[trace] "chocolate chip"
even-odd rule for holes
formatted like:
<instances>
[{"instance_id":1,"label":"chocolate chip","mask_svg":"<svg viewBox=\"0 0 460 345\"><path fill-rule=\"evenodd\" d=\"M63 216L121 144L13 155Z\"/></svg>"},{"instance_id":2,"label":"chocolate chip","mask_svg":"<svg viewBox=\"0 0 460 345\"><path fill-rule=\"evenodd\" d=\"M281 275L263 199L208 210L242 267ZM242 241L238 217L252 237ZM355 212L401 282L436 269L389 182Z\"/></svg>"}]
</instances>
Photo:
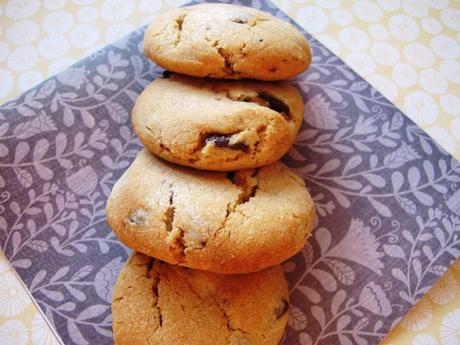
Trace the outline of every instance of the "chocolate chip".
<instances>
[{"instance_id":1,"label":"chocolate chip","mask_svg":"<svg viewBox=\"0 0 460 345\"><path fill-rule=\"evenodd\" d=\"M286 299L282 299L279 306L275 308L274 313L277 320L283 316L288 310L289 308L289 304L287 300Z\"/></svg>"},{"instance_id":2,"label":"chocolate chip","mask_svg":"<svg viewBox=\"0 0 460 345\"><path fill-rule=\"evenodd\" d=\"M230 180L233 184L234 183L236 175L237 174L233 171L229 171L231 172L227 172L226 178Z\"/></svg>"},{"instance_id":3,"label":"chocolate chip","mask_svg":"<svg viewBox=\"0 0 460 345\"><path fill-rule=\"evenodd\" d=\"M231 21L235 23L241 24L245 24L247 23L247 19L236 18L231 20Z\"/></svg>"},{"instance_id":4,"label":"chocolate chip","mask_svg":"<svg viewBox=\"0 0 460 345\"><path fill-rule=\"evenodd\" d=\"M146 266L146 277L151 278L151 272L153 267L154 261L154 260L152 257L148 262Z\"/></svg>"},{"instance_id":5,"label":"chocolate chip","mask_svg":"<svg viewBox=\"0 0 460 345\"><path fill-rule=\"evenodd\" d=\"M282 101L269 93L264 91L257 93L259 97L265 100L269 103L269 108L275 111L280 113L282 115L287 118L290 118L290 110L288 106Z\"/></svg>"},{"instance_id":6,"label":"chocolate chip","mask_svg":"<svg viewBox=\"0 0 460 345\"><path fill-rule=\"evenodd\" d=\"M236 143L232 144L230 143L230 139L233 134L224 134L214 133L208 135L205 140L206 143L211 142L216 146L222 148L227 148L235 150L240 150L244 152L248 152L249 150L249 146L243 143Z\"/></svg>"}]
</instances>

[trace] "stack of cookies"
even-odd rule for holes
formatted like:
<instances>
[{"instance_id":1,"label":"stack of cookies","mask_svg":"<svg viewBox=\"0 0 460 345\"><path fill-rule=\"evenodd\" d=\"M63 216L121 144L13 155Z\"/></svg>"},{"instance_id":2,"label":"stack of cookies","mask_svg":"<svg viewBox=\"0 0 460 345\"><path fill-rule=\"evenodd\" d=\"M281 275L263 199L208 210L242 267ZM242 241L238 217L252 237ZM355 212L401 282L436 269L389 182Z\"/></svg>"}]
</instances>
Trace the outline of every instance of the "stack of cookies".
<instances>
[{"instance_id":1,"label":"stack of cookies","mask_svg":"<svg viewBox=\"0 0 460 345\"><path fill-rule=\"evenodd\" d=\"M169 72L149 85L138 98L131 115L135 132L145 147L114 187L107 204L107 221L120 240L135 251L120 274L114 291L112 309L115 344L279 344L287 322L288 290L280 263L295 254L302 248L312 229L315 213L313 202L302 180L279 160L293 144L303 120L304 103L298 89L283 80L303 72L310 64L311 54L307 41L294 27L266 13L245 7L219 4L206 4L177 9L158 17L149 27L144 38L145 54Z\"/></svg>"}]
</instances>

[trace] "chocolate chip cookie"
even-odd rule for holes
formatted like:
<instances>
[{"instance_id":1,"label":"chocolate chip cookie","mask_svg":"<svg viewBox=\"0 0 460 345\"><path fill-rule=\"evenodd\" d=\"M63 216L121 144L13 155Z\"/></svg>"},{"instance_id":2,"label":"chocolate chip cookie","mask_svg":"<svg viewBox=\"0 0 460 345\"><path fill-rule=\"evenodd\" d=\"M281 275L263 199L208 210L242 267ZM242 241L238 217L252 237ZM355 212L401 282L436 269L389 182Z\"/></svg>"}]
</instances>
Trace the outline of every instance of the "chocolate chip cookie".
<instances>
[{"instance_id":1,"label":"chocolate chip cookie","mask_svg":"<svg viewBox=\"0 0 460 345\"><path fill-rule=\"evenodd\" d=\"M261 11L246 7L224 4L203 4L172 10L157 17L149 26L144 37L144 46L145 54L159 65L168 70L196 77L203 77L233 79L282 80L298 75L307 69L311 61L311 51L305 37L290 24Z\"/></svg>"},{"instance_id":2,"label":"chocolate chip cookie","mask_svg":"<svg viewBox=\"0 0 460 345\"><path fill-rule=\"evenodd\" d=\"M314 203L302 180L280 161L260 168L227 173L203 171L179 166L167 162L143 150L113 188L107 204L107 222L120 240L131 248L169 263L220 273L244 273L257 271L279 263L292 256L302 248L312 229L315 213Z\"/></svg>"},{"instance_id":3,"label":"chocolate chip cookie","mask_svg":"<svg viewBox=\"0 0 460 345\"><path fill-rule=\"evenodd\" d=\"M223 275L173 266L138 253L133 253L118 278L114 291L112 309L114 343L118 345L155 345L182 344L197 345L210 344L214 345L241 344L275 345L279 343L288 319L288 288L281 267L278 265L256 273L233 275Z\"/></svg>"},{"instance_id":4,"label":"chocolate chip cookie","mask_svg":"<svg viewBox=\"0 0 460 345\"><path fill-rule=\"evenodd\" d=\"M132 123L136 133L146 148L165 159L178 164L205 170L226 171L257 167L269 164L283 156L294 142L303 120L304 105L301 94L295 87L285 82L229 81L193 78L177 75L173 75L168 78L158 78L147 87L138 98L132 112Z\"/></svg>"}]
</instances>

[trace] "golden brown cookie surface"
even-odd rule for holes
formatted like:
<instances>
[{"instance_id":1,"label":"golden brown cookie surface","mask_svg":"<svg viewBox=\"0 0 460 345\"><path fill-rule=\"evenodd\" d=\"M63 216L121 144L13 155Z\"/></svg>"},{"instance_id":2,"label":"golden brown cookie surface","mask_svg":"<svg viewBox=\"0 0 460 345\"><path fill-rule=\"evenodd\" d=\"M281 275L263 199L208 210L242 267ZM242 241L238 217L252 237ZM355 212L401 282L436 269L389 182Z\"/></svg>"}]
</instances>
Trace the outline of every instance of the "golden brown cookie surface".
<instances>
[{"instance_id":1,"label":"golden brown cookie surface","mask_svg":"<svg viewBox=\"0 0 460 345\"><path fill-rule=\"evenodd\" d=\"M229 344L275 345L279 343L288 319L288 288L281 267L278 265L256 273L235 275L223 275L169 265L139 253L133 253L120 273L114 290L112 308L114 343L118 345L157 345L182 344L197 345L210 344L214 345Z\"/></svg>"},{"instance_id":2,"label":"golden brown cookie surface","mask_svg":"<svg viewBox=\"0 0 460 345\"><path fill-rule=\"evenodd\" d=\"M220 273L237 273L254 272L279 263L297 253L303 246L312 229L315 212L313 201L302 180L280 161L258 169L251 169L230 173L202 171L178 166L167 162L143 150L113 188L107 207L107 222L121 241L131 248L170 263Z\"/></svg>"},{"instance_id":3,"label":"golden brown cookie surface","mask_svg":"<svg viewBox=\"0 0 460 345\"><path fill-rule=\"evenodd\" d=\"M304 105L301 94L295 87L285 82L228 81L192 78L173 74L169 79L158 78L147 87L138 98L132 112L132 121L134 130L146 148L165 159L179 164L207 170L226 171L258 167L272 163L282 157L294 142L303 120Z\"/></svg>"},{"instance_id":4,"label":"golden brown cookie surface","mask_svg":"<svg viewBox=\"0 0 460 345\"><path fill-rule=\"evenodd\" d=\"M291 25L267 13L246 7L224 4L202 4L173 10L159 16L149 26L144 37L144 46L145 54L158 64L168 70L196 77L203 77L237 79L247 78L261 80L283 80L297 75L306 70L311 61L311 52L305 37Z\"/></svg>"}]
</instances>

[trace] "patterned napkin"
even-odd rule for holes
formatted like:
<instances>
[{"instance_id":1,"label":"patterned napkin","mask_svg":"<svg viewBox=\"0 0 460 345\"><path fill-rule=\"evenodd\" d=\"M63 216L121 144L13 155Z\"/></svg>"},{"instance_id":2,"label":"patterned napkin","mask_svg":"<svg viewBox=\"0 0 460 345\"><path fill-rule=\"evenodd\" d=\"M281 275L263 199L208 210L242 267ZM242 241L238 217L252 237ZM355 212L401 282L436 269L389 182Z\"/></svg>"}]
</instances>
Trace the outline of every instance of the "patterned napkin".
<instances>
[{"instance_id":1,"label":"patterned napkin","mask_svg":"<svg viewBox=\"0 0 460 345\"><path fill-rule=\"evenodd\" d=\"M305 33L311 43L314 59L310 69L294 81L302 91L306 105L304 124L295 145L285 158L286 162L304 178L316 202L319 217L314 235L302 251L284 264L291 291L290 319L283 344L376 344L445 271L454 259L460 256L460 165L365 81L317 41ZM112 287L129 251L113 235L105 223L105 202L114 183L126 169L141 147L131 129L129 115L136 97L147 84L161 73L161 69L142 56L142 28L87 58L0 108L0 246L66 344L112 344L110 307ZM286 20L290 20L272 4L254 0L243 3L272 13Z\"/></svg>"}]
</instances>

